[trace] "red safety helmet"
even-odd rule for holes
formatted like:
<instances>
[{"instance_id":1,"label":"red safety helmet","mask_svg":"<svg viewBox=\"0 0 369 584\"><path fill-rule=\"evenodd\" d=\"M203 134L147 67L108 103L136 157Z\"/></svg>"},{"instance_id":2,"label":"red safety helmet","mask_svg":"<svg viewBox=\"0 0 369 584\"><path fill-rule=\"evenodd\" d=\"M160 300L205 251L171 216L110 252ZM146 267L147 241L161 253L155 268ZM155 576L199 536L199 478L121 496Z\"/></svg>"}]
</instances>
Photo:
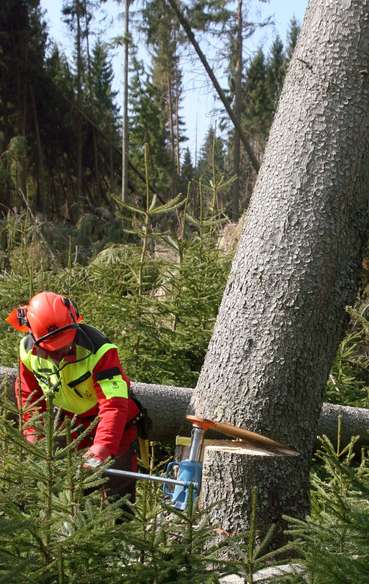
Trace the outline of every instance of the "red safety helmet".
<instances>
[{"instance_id":1,"label":"red safety helmet","mask_svg":"<svg viewBox=\"0 0 369 584\"><path fill-rule=\"evenodd\" d=\"M42 292L32 297L28 305L13 310L5 320L15 328L24 332L31 332L37 344L46 351L57 351L72 344L74 340L77 330L77 326L82 320L82 318L71 301L61 295L51 292Z\"/></svg>"}]
</instances>

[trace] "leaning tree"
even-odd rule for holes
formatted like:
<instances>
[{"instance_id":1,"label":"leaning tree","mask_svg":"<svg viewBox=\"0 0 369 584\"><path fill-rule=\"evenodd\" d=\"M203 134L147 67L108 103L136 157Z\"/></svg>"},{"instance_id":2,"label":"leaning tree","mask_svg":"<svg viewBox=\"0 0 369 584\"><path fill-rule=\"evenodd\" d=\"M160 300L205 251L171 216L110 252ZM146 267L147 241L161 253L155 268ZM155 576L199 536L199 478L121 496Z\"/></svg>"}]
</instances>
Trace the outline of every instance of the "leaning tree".
<instances>
[{"instance_id":1,"label":"leaning tree","mask_svg":"<svg viewBox=\"0 0 369 584\"><path fill-rule=\"evenodd\" d=\"M264 434L287 444L301 453L298 457L279 457L237 448L209 449L204 465L204 499L206 503L222 501L212 512L226 531L247 529L250 492L257 485L259 525L262 529L272 522L280 522L282 514L301 516L308 510L308 471L323 395L323 390L336 349L344 330L345 308L355 297L363 247L367 238L368 221L369 55L369 0L310 0L296 49L290 64L245 225L204 364L192 402L192 410L198 415L219 421L227 421Z\"/></svg>"}]
</instances>

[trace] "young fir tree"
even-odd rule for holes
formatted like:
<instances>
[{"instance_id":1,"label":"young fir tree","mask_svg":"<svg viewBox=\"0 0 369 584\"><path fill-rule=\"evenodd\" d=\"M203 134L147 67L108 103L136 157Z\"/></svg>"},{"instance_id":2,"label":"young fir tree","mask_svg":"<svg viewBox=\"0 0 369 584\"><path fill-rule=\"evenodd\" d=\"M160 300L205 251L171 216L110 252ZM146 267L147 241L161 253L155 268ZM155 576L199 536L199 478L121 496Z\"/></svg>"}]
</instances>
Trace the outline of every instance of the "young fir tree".
<instances>
[{"instance_id":1,"label":"young fir tree","mask_svg":"<svg viewBox=\"0 0 369 584\"><path fill-rule=\"evenodd\" d=\"M321 449L316 456L319 466L315 465L311 478L312 511L305 521L290 519L290 535L293 539L293 547L299 563L303 570L299 576L284 578L280 581L293 584L302 584L307 581L318 584L338 584L345 583L366 584L369 567L367 548L367 537L369 526L369 461L367 449L361 451L361 455L357 452L355 436L349 444L340 444L339 438L336 450L327 438L323 436ZM341 432L338 426L338 437Z\"/></svg>"},{"instance_id":2,"label":"young fir tree","mask_svg":"<svg viewBox=\"0 0 369 584\"><path fill-rule=\"evenodd\" d=\"M3 394L0 401L0 454L2 462L0 473L1 496L0 501L0 581L9 584L32 582L36 584L98 584L108 578L110 584L129 584L133 579L138 583L168 584L172 582L216 583L230 569L219 559L219 547L214 542L214 528L210 527L205 512L199 511L191 500L185 512L174 510L163 502L162 495L153 485L145 483L138 491L137 504L122 516L121 501L111 503L102 490L105 482L104 467L92 473L84 469L81 454L77 449L78 442L86 432L78 432L71 419L60 416L53 408L53 391L50 387L46 400L46 412L33 416L32 423L39 433L39 440L32 445L22 437L22 422L17 426L18 416L14 406ZM71 438L77 433L79 437Z\"/></svg>"}]
</instances>

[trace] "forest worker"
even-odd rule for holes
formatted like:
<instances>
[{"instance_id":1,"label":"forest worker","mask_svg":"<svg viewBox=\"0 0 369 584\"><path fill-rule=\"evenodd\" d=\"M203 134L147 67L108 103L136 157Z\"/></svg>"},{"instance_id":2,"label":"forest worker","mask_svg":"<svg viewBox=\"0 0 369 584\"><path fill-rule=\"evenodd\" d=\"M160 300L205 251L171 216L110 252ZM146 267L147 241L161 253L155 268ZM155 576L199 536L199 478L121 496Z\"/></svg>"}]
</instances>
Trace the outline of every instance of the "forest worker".
<instances>
[{"instance_id":1,"label":"forest worker","mask_svg":"<svg viewBox=\"0 0 369 584\"><path fill-rule=\"evenodd\" d=\"M54 406L60 408L63 414L71 417L75 414L77 424L86 429L98 414L99 420L97 425L81 443L80 448L88 447L84 457L84 467L94 469L111 456L114 460L112 465L116 468L137 471L136 447L137 429L136 424L141 415L137 402L129 396L129 381L120 362L116 345L112 344L102 333L93 327L82 323L82 318L71 300L53 292L44 291L35 295L26 306L14 309L5 320L18 330L27 333L21 340L19 374L16 384L16 392L18 408L25 423L30 421L36 410L46 411L46 396L52 390ZM111 477L108 484L108 494L115 496L128 494L134 499L134 480ZM27 424L24 430L24 437L33 444L38 438L37 429ZM37 401L34 411L28 407Z\"/></svg>"}]
</instances>

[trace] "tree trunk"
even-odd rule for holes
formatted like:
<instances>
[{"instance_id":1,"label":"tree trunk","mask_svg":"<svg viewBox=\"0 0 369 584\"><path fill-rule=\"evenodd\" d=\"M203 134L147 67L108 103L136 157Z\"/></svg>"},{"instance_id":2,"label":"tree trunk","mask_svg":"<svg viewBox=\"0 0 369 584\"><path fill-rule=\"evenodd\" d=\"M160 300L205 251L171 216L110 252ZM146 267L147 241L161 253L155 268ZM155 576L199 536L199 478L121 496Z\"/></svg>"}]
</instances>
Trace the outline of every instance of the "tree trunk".
<instances>
[{"instance_id":1,"label":"tree trunk","mask_svg":"<svg viewBox=\"0 0 369 584\"><path fill-rule=\"evenodd\" d=\"M244 445L230 443L230 445L211 445L206 447L204 457L202 479L201 504L208 507L214 504L212 515L213 522L220 526L228 534L235 534L241 526L249 527L246 519L252 511L252 490L249 485L258 484L256 500L258 522L257 527L260 532L266 533L271 526L270 518L280 516L283 509L288 509L294 516L299 515L299 505L305 493L300 490L305 488L299 479L300 457L279 455L266 450L256 450ZM226 500L219 505L219 491L223 484L234 485L234 489L229 489ZM289 487L279 492L281 479ZM224 513L225 507L228 513Z\"/></svg>"},{"instance_id":2,"label":"tree trunk","mask_svg":"<svg viewBox=\"0 0 369 584\"><path fill-rule=\"evenodd\" d=\"M243 0L238 0L237 11L237 39L235 51L236 55L235 80L234 105L234 114L241 127L241 105L242 83L243 55ZM240 172L241 150L241 141L239 132L236 127L234 131L233 148L233 172L235 180L232 186L231 213L231 220L235 222L239 220L240 205L239 207L240 193Z\"/></svg>"},{"instance_id":3,"label":"tree trunk","mask_svg":"<svg viewBox=\"0 0 369 584\"><path fill-rule=\"evenodd\" d=\"M87 72L89 83L91 79L91 65L90 44L90 40L89 13L88 9L87 0L83 0L83 13L85 22L84 31L84 35L86 47Z\"/></svg>"},{"instance_id":4,"label":"tree trunk","mask_svg":"<svg viewBox=\"0 0 369 584\"><path fill-rule=\"evenodd\" d=\"M129 0L125 0L124 3L125 8L124 11L124 39L123 62L123 113L122 142L122 188L121 197L123 202L127 201L128 193L128 86L129 64Z\"/></svg>"},{"instance_id":5,"label":"tree trunk","mask_svg":"<svg viewBox=\"0 0 369 584\"><path fill-rule=\"evenodd\" d=\"M213 335L191 406L197 415L246 427L287 444L302 453L299 468L295 467L296 479L291 486L282 474L272 493L281 500L271 511L270 522L278 522L283 513L303 516L308 509L308 478L309 462L316 434L324 387L336 349L343 332L346 306L354 300L363 245L367 237L368 218L369 24L369 0L311 0L287 76L241 239L224 295ZM226 472L238 477L235 481L218 483L217 499L226 501L237 488L238 497L247 497L255 483L244 464L242 471L232 465ZM290 508L282 502L293 500L285 490L293 488L299 495L299 505ZM240 523L234 518L234 531L248 526L247 518ZM225 505L223 519L228 521L229 510ZM265 484L257 487L264 493Z\"/></svg>"},{"instance_id":6,"label":"tree trunk","mask_svg":"<svg viewBox=\"0 0 369 584\"><path fill-rule=\"evenodd\" d=\"M169 72L167 72L167 90L168 112L169 133L170 139L171 158L172 168L171 175L171 180L172 196L175 196L177 193L177 184L176 161L176 145L174 123L173 93L172 88L172 80L170 76Z\"/></svg>"},{"instance_id":7,"label":"tree trunk","mask_svg":"<svg viewBox=\"0 0 369 584\"><path fill-rule=\"evenodd\" d=\"M38 195L37 208L41 210L46 216L48 209L47 184L42 143L41 138L37 107L34 90L31 84L29 90L30 92L31 104L33 115L34 128L35 132L37 148L38 174L37 172L38 186Z\"/></svg>"},{"instance_id":8,"label":"tree trunk","mask_svg":"<svg viewBox=\"0 0 369 584\"><path fill-rule=\"evenodd\" d=\"M178 87L176 92L175 105L175 114L176 136L176 172L179 177L181 173L181 151L180 146L181 142L180 137L181 137L180 132L180 117L179 113L180 105L180 99Z\"/></svg>"},{"instance_id":9,"label":"tree trunk","mask_svg":"<svg viewBox=\"0 0 369 584\"><path fill-rule=\"evenodd\" d=\"M78 203L81 203L82 187L82 178L83 170L82 171L83 154L82 120L80 110L81 112L82 96L82 47L81 14L81 9L80 0L77 0L76 7L77 29L76 43L77 73L77 106L76 110L77 116L76 122L77 128L76 127L77 139L77 193Z\"/></svg>"},{"instance_id":10,"label":"tree trunk","mask_svg":"<svg viewBox=\"0 0 369 584\"><path fill-rule=\"evenodd\" d=\"M185 420L186 413L194 390L187 388L149 384L136 382L132 384L134 393L146 409L152 420L152 429L150 433L150 439L163 442L173 442L178 434L189 435L190 427ZM326 435L335 446L337 438L338 420L342 419L342 425L340 437L341 446L346 444L350 441L352 436L358 436L358 446L369 445L369 413L368 409L325 403L322 408L319 420L317 436ZM6 385L9 397L14 401L14 383L17 372L14 368L5 368L0 366L0 386ZM316 440L317 447L320 441Z\"/></svg>"}]
</instances>

